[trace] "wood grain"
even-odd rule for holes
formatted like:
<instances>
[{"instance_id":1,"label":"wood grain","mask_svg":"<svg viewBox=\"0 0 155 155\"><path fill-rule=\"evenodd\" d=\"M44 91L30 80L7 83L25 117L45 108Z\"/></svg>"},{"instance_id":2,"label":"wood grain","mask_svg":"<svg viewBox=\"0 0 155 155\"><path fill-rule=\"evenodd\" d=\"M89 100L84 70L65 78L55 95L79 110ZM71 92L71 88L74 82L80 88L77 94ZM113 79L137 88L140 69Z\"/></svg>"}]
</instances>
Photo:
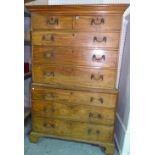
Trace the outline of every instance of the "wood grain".
<instances>
[{"instance_id":1,"label":"wood grain","mask_svg":"<svg viewBox=\"0 0 155 155\"><path fill-rule=\"evenodd\" d=\"M95 123L107 125L114 125L114 121L115 115L114 109L109 109L101 107L91 106L87 105L75 104L60 103L52 101L38 100L32 100L32 112L38 114L39 116L46 117L50 117L48 118L54 117L58 117L62 118L71 119L77 121L81 121L88 123Z\"/></svg>"},{"instance_id":2,"label":"wood grain","mask_svg":"<svg viewBox=\"0 0 155 155\"><path fill-rule=\"evenodd\" d=\"M107 31L120 31L122 19L122 16L118 14L114 15L110 15L107 14L103 15L87 16L75 16L74 18L75 22L74 27L75 30L86 31L96 32L98 31L102 32Z\"/></svg>"},{"instance_id":3,"label":"wood grain","mask_svg":"<svg viewBox=\"0 0 155 155\"><path fill-rule=\"evenodd\" d=\"M64 29L71 30L73 25L73 17L71 16L57 16L42 14L33 14L32 17L32 29L36 30L41 29L49 30L50 29Z\"/></svg>"},{"instance_id":4,"label":"wood grain","mask_svg":"<svg viewBox=\"0 0 155 155\"><path fill-rule=\"evenodd\" d=\"M81 91L82 93L88 91L86 92L94 93L98 93L113 94L118 95L119 92L118 89L112 89L96 88L91 88L83 87L67 86L66 87L59 85L59 86L55 84L50 84L40 83L36 83L34 82L31 84L32 88L35 87L46 87L50 89L59 89L66 90L77 91Z\"/></svg>"},{"instance_id":5,"label":"wood grain","mask_svg":"<svg viewBox=\"0 0 155 155\"><path fill-rule=\"evenodd\" d=\"M25 4L28 9L33 13L47 13L51 14L68 15L92 15L107 14L105 13L112 14L120 14L122 15L129 5L130 4L98 4L86 5L88 4L82 5L48 5L48 3L39 3L37 0L36 2L30 3Z\"/></svg>"},{"instance_id":6,"label":"wood grain","mask_svg":"<svg viewBox=\"0 0 155 155\"><path fill-rule=\"evenodd\" d=\"M62 46L77 47L107 47L116 49L119 47L120 33L118 32L101 33L95 32L90 33L84 32L68 32L44 31L37 31L33 32L32 33L32 43L33 45L37 45L56 46Z\"/></svg>"},{"instance_id":7,"label":"wood grain","mask_svg":"<svg viewBox=\"0 0 155 155\"><path fill-rule=\"evenodd\" d=\"M78 48L54 47L42 47L34 46L33 49L33 64L48 65L62 65L64 64L78 66L91 66L113 68L117 68L118 55L118 51L116 50L108 50L101 48Z\"/></svg>"},{"instance_id":8,"label":"wood grain","mask_svg":"<svg viewBox=\"0 0 155 155\"><path fill-rule=\"evenodd\" d=\"M36 132L40 132L45 134L49 134L59 136L65 136L87 140L97 141L102 142L112 142L113 140L112 131L113 133L114 128L112 127L97 125L95 125L83 123L71 121L59 119L50 118L48 119L46 118L33 116L32 119L32 130Z\"/></svg>"},{"instance_id":9,"label":"wood grain","mask_svg":"<svg viewBox=\"0 0 155 155\"><path fill-rule=\"evenodd\" d=\"M62 85L63 85L65 89L65 85L70 86L80 87L95 88L115 89L116 74L117 73L116 70L112 69L94 68L75 67L77 68L70 66L45 66L33 65L33 68L32 81L37 83L56 84L57 86Z\"/></svg>"},{"instance_id":10,"label":"wood grain","mask_svg":"<svg viewBox=\"0 0 155 155\"><path fill-rule=\"evenodd\" d=\"M60 29L66 30L85 31L97 32L97 31L101 32L112 31L120 31L122 18L121 14L111 15L110 13L109 15L107 14L95 16L82 16L78 15L70 16L66 16L54 15L43 13L45 14L39 14L35 13L33 14L32 15L32 29L35 30L55 30L62 30Z\"/></svg>"},{"instance_id":11,"label":"wood grain","mask_svg":"<svg viewBox=\"0 0 155 155\"><path fill-rule=\"evenodd\" d=\"M117 99L117 95L115 92L114 94L104 93L90 92L86 91L70 90L56 89L43 86L32 85L32 99L37 100L49 101L57 103L62 103L62 104L66 103L68 104L83 105L96 106L108 108L114 108L116 107Z\"/></svg>"}]
</instances>

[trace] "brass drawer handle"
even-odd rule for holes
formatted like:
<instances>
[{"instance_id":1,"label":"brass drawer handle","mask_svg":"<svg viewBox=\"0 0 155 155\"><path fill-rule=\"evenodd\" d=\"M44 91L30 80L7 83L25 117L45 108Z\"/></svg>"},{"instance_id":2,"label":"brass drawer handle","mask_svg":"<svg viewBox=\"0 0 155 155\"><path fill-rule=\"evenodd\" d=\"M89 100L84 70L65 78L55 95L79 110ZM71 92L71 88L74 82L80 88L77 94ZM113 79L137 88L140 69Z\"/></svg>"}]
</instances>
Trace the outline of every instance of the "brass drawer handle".
<instances>
[{"instance_id":1,"label":"brass drawer handle","mask_svg":"<svg viewBox=\"0 0 155 155\"><path fill-rule=\"evenodd\" d=\"M43 126L47 128L55 128L55 125L53 124L48 123L44 123Z\"/></svg>"},{"instance_id":2,"label":"brass drawer handle","mask_svg":"<svg viewBox=\"0 0 155 155\"><path fill-rule=\"evenodd\" d=\"M105 61L105 55L99 56L93 55L92 58L93 61L98 61L96 62L101 61Z\"/></svg>"},{"instance_id":3,"label":"brass drawer handle","mask_svg":"<svg viewBox=\"0 0 155 155\"><path fill-rule=\"evenodd\" d=\"M100 119L102 119L102 115L101 114L97 114L97 118Z\"/></svg>"},{"instance_id":4,"label":"brass drawer handle","mask_svg":"<svg viewBox=\"0 0 155 155\"><path fill-rule=\"evenodd\" d=\"M54 17L47 19L47 24L50 25L58 25L59 24L59 20L56 18L52 18Z\"/></svg>"},{"instance_id":5,"label":"brass drawer handle","mask_svg":"<svg viewBox=\"0 0 155 155\"><path fill-rule=\"evenodd\" d=\"M53 58L54 57L54 53L50 52L46 52L43 54L45 59L46 57L48 59L49 58Z\"/></svg>"},{"instance_id":6,"label":"brass drawer handle","mask_svg":"<svg viewBox=\"0 0 155 155\"><path fill-rule=\"evenodd\" d=\"M95 36L93 40L95 42L105 42L106 44L107 40L107 37L103 37L102 40L98 40L97 36L96 38Z\"/></svg>"},{"instance_id":7,"label":"brass drawer handle","mask_svg":"<svg viewBox=\"0 0 155 155\"><path fill-rule=\"evenodd\" d=\"M89 118L95 118L102 119L103 118L102 115L97 113L98 114L95 114L91 112L89 114Z\"/></svg>"},{"instance_id":8,"label":"brass drawer handle","mask_svg":"<svg viewBox=\"0 0 155 155\"><path fill-rule=\"evenodd\" d=\"M102 105L104 103L104 99L103 98L99 98L98 100L98 102L99 100ZM92 97L90 98L90 102L92 102L96 99L93 97Z\"/></svg>"},{"instance_id":9,"label":"brass drawer handle","mask_svg":"<svg viewBox=\"0 0 155 155\"><path fill-rule=\"evenodd\" d=\"M46 71L43 72L44 76L50 77L54 77L55 76L54 72Z\"/></svg>"},{"instance_id":10,"label":"brass drawer handle","mask_svg":"<svg viewBox=\"0 0 155 155\"><path fill-rule=\"evenodd\" d=\"M91 74L91 80L98 80L96 81L101 80L103 81L104 77L103 75L100 75L97 77L96 78L94 74Z\"/></svg>"},{"instance_id":11,"label":"brass drawer handle","mask_svg":"<svg viewBox=\"0 0 155 155\"><path fill-rule=\"evenodd\" d=\"M91 25L95 24L93 25L99 25L104 24L104 18L101 18L99 21L99 18L94 19L94 17L91 21Z\"/></svg>"},{"instance_id":12,"label":"brass drawer handle","mask_svg":"<svg viewBox=\"0 0 155 155\"><path fill-rule=\"evenodd\" d=\"M54 36L50 34L46 35L43 35L42 38L43 41L54 41Z\"/></svg>"},{"instance_id":13,"label":"brass drawer handle","mask_svg":"<svg viewBox=\"0 0 155 155\"><path fill-rule=\"evenodd\" d=\"M96 134L99 135L100 134L100 130L96 130Z\"/></svg>"},{"instance_id":14,"label":"brass drawer handle","mask_svg":"<svg viewBox=\"0 0 155 155\"><path fill-rule=\"evenodd\" d=\"M90 129L87 130L88 134L91 134L92 130L93 129L88 128Z\"/></svg>"},{"instance_id":15,"label":"brass drawer handle","mask_svg":"<svg viewBox=\"0 0 155 155\"><path fill-rule=\"evenodd\" d=\"M102 98L97 99L99 100L102 105L104 103L104 99Z\"/></svg>"},{"instance_id":16,"label":"brass drawer handle","mask_svg":"<svg viewBox=\"0 0 155 155\"><path fill-rule=\"evenodd\" d=\"M88 128L87 133L89 134L93 134L100 135L100 130L96 130L94 133L93 130L90 128Z\"/></svg>"},{"instance_id":17,"label":"brass drawer handle","mask_svg":"<svg viewBox=\"0 0 155 155\"><path fill-rule=\"evenodd\" d=\"M94 98L95 97L91 97L90 100L90 102L93 102Z\"/></svg>"},{"instance_id":18,"label":"brass drawer handle","mask_svg":"<svg viewBox=\"0 0 155 155\"><path fill-rule=\"evenodd\" d=\"M54 98L54 95L51 93L45 93L47 94L43 94L43 98L46 100L49 100L50 98L50 100Z\"/></svg>"},{"instance_id":19,"label":"brass drawer handle","mask_svg":"<svg viewBox=\"0 0 155 155\"><path fill-rule=\"evenodd\" d=\"M93 113L90 112L89 114L89 118L93 117Z\"/></svg>"}]
</instances>

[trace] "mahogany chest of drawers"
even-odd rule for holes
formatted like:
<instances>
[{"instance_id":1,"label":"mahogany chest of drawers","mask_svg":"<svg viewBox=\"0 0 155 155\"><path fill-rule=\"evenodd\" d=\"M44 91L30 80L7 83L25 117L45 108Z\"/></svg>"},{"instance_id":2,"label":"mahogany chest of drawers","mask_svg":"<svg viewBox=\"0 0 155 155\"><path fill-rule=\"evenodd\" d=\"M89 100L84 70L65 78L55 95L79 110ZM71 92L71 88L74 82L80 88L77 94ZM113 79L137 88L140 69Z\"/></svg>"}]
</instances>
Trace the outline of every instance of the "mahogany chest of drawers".
<instances>
[{"instance_id":1,"label":"mahogany chest of drawers","mask_svg":"<svg viewBox=\"0 0 155 155\"><path fill-rule=\"evenodd\" d=\"M30 135L31 142L37 142L39 138L43 136L48 137L60 138L79 141L96 144L102 147L107 154L114 154L114 135L115 117L117 106L117 98L118 92L115 88L117 73L117 66L118 62L120 37L122 18L123 13L127 6L128 5L61 5L57 6L41 5L27 5L27 8L31 11L32 23L32 77L32 131Z\"/></svg>"}]
</instances>

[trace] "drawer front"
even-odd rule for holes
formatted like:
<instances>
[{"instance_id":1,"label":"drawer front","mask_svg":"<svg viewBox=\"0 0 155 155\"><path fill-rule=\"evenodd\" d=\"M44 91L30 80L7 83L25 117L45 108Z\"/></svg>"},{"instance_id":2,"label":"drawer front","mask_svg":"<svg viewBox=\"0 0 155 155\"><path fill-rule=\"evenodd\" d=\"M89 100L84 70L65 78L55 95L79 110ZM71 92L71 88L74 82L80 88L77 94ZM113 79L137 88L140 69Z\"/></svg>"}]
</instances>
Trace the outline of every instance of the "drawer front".
<instances>
[{"instance_id":1,"label":"drawer front","mask_svg":"<svg viewBox=\"0 0 155 155\"><path fill-rule=\"evenodd\" d=\"M122 17L121 15L104 15L102 16L75 16L75 29L78 30L93 31L97 32L95 31L102 31L100 32L107 31L119 31L121 29L121 25Z\"/></svg>"},{"instance_id":2,"label":"drawer front","mask_svg":"<svg viewBox=\"0 0 155 155\"><path fill-rule=\"evenodd\" d=\"M32 44L35 45L39 45L58 46L62 46L83 47L108 47L117 48L119 47L119 43L120 33L116 32L112 33L100 33L94 32L90 33L82 32L72 32L74 33L68 32L53 32L49 31L47 32L32 32Z\"/></svg>"},{"instance_id":3,"label":"drawer front","mask_svg":"<svg viewBox=\"0 0 155 155\"><path fill-rule=\"evenodd\" d=\"M75 122L67 120L55 119L49 118L51 119L46 118L33 116L32 119L32 130L38 132L45 133L43 134L48 134L56 136L61 136L73 138L77 139L90 140L98 142L112 142L113 140L113 132L114 128L112 127L105 126L101 125L94 125L85 123Z\"/></svg>"},{"instance_id":4,"label":"drawer front","mask_svg":"<svg viewBox=\"0 0 155 155\"><path fill-rule=\"evenodd\" d=\"M54 84L63 86L84 87L91 88L112 89L115 87L116 75L116 70L112 69L95 68L91 68L75 67L77 68L70 66L41 66L33 65L33 71L32 76L33 82L39 83Z\"/></svg>"},{"instance_id":5,"label":"drawer front","mask_svg":"<svg viewBox=\"0 0 155 155\"><path fill-rule=\"evenodd\" d=\"M107 51L102 49L98 49L80 48L72 48L54 47L38 47L34 46L33 49L33 63L40 64L48 64L46 65L55 64L69 64L79 66L97 66L102 67L117 68L117 64L118 54L116 51Z\"/></svg>"},{"instance_id":6,"label":"drawer front","mask_svg":"<svg viewBox=\"0 0 155 155\"><path fill-rule=\"evenodd\" d=\"M32 99L37 100L41 100L53 102L65 104L64 103L72 104L76 104L80 105L81 104L86 105L103 107L108 108L114 108L116 107L117 99L117 94L96 93L94 92L78 91L68 90L58 89L48 88L46 87L32 86Z\"/></svg>"},{"instance_id":7,"label":"drawer front","mask_svg":"<svg viewBox=\"0 0 155 155\"><path fill-rule=\"evenodd\" d=\"M39 15L36 14L32 15L32 29L36 30L39 29L47 29L45 30L52 29L66 29L71 30L73 25L73 17L71 16L60 16L44 15Z\"/></svg>"},{"instance_id":8,"label":"drawer front","mask_svg":"<svg viewBox=\"0 0 155 155\"><path fill-rule=\"evenodd\" d=\"M38 114L39 116L46 117L58 117L75 120L75 121L79 121L82 120L83 122L96 123L107 125L114 125L114 120L115 114L114 109L109 109L101 107L91 106L87 105L73 104L57 103L52 101L38 100L33 100L32 103L32 112Z\"/></svg>"}]
</instances>

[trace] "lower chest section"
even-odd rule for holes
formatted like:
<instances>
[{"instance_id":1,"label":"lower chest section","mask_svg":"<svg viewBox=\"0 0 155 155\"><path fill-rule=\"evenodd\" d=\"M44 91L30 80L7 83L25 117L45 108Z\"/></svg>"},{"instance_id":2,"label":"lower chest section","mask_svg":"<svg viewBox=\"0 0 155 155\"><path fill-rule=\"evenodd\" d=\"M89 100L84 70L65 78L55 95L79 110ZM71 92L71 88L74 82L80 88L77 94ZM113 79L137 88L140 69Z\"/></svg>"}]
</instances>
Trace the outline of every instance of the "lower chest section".
<instances>
[{"instance_id":1,"label":"lower chest section","mask_svg":"<svg viewBox=\"0 0 155 155\"><path fill-rule=\"evenodd\" d=\"M115 118L115 113L117 102L117 93L100 92L82 91L75 90L59 89L49 87L33 85L32 88L32 127L33 131L63 137L67 137L78 139L82 139L87 141L106 142L113 142L113 137Z\"/></svg>"}]
</instances>

